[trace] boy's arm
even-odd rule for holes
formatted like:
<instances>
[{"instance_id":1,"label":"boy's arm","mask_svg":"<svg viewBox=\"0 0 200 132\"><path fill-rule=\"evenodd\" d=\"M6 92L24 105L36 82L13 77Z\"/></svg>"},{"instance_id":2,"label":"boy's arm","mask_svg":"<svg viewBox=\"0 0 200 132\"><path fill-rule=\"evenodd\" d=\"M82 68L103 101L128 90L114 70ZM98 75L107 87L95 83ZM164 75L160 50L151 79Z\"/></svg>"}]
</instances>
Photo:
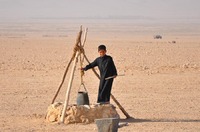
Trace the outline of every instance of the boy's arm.
<instances>
[{"instance_id":1,"label":"boy's arm","mask_svg":"<svg viewBox=\"0 0 200 132\"><path fill-rule=\"evenodd\" d=\"M96 66L97 66L97 59L96 59L91 63L86 66L87 67L82 68L82 70L87 71L87 70L92 68Z\"/></svg>"}]
</instances>

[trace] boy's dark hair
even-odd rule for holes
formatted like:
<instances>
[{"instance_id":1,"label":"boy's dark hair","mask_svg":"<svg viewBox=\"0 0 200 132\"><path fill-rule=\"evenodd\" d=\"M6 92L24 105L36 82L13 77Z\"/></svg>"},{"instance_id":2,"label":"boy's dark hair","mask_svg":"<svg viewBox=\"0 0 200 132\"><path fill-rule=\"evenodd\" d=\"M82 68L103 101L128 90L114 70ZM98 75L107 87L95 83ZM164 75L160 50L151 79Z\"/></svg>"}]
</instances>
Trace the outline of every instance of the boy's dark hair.
<instances>
[{"instance_id":1,"label":"boy's dark hair","mask_svg":"<svg viewBox=\"0 0 200 132\"><path fill-rule=\"evenodd\" d=\"M99 44L98 51L103 50L107 51L106 50L106 46L104 45L100 45Z\"/></svg>"}]
</instances>

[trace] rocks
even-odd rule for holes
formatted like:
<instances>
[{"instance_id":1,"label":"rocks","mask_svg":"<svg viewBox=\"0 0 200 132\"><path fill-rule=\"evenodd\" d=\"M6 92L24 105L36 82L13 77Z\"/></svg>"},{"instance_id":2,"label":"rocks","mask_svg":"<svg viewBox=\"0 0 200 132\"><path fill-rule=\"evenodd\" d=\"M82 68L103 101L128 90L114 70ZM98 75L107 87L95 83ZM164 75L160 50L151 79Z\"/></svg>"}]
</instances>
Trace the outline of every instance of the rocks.
<instances>
[{"instance_id":1,"label":"rocks","mask_svg":"<svg viewBox=\"0 0 200 132\"><path fill-rule=\"evenodd\" d=\"M65 124L78 123L84 123L86 124L94 122L95 119L108 118L119 118L119 116L113 105L109 104L104 104L102 105L79 105L81 106L74 105L68 106L66 113L65 122L64 122ZM46 119L49 122L59 122L62 111L63 106L62 103L54 103L48 107Z\"/></svg>"},{"instance_id":2,"label":"rocks","mask_svg":"<svg viewBox=\"0 0 200 132\"><path fill-rule=\"evenodd\" d=\"M172 41L173 44L177 43L175 42L177 41Z\"/></svg>"},{"instance_id":3,"label":"rocks","mask_svg":"<svg viewBox=\"0 0 200 132\"><path fill-rule=\"evenodd\" d=\"M162 39L162 36L160 35L156 35L152 37L154 37L154 39Z\"/></svg>"},{"instance_id":4,"label":"rocks","mask_svg":"<svg viewBox=\"0 0 200 132\"><path fill-rule=\"evenodd\" d=\"M176 41L169 41L168 43L172 44L176 44Z\"/></svg>"}]
</instances>

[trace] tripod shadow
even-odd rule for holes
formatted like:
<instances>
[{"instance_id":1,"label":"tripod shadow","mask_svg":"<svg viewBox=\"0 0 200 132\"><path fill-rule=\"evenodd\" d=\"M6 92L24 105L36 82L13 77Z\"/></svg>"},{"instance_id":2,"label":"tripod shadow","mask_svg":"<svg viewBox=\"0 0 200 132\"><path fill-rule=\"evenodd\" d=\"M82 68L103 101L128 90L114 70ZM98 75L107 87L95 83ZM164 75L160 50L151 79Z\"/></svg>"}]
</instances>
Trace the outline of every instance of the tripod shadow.
<instances>
[{"instance_id":1,"label":"tripod shadow","mask_svg":"<svg viewBox=\"0 0 200 132\"><path fill-rule=\"evenodd\" d=\"M120 119L120 122L133 123L137 123L152 122L200 122L200 119L140 119L132 118L133 117L126 119Z\"/></svg>"}]
</instances>

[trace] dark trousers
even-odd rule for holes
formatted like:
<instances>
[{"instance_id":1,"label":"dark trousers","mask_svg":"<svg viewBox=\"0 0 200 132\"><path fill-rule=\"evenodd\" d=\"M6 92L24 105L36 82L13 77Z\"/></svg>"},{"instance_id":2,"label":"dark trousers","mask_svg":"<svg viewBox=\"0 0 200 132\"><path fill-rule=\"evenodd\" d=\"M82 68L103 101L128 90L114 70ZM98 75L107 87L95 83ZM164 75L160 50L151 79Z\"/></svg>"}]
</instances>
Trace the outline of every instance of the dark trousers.
<instances>
[{"instance_id":1,"label":"dark trousers","mask_svg":"<svg viewBox=\"0 0 200 132\"><path fill-rule=\"evenodd\" d=\"M102 80L100 80L100 84L98 94L98 98L97 103L108 102L110 101L110 97L112 85L113 83L113 79L106 80L104 79Z\"/></svg>"}]
</instances>

